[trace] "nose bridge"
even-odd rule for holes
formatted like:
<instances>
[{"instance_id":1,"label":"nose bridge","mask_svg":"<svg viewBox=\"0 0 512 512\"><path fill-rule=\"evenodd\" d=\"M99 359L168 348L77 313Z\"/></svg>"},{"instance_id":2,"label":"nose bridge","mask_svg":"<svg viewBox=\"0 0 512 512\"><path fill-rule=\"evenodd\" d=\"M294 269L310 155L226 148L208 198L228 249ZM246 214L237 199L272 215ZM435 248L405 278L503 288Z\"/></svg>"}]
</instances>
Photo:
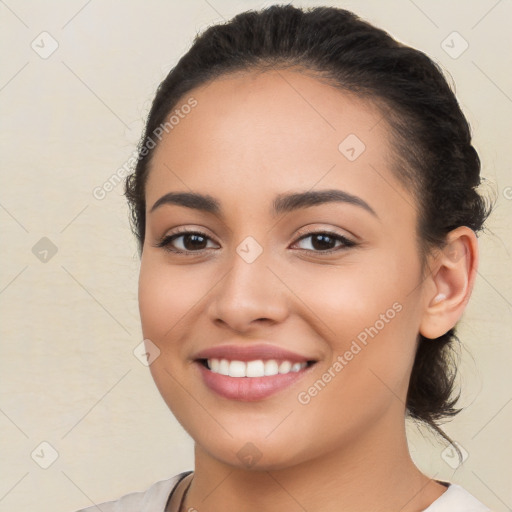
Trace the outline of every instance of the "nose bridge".
<instances>
[{"instance_id":1,"label":"nose bridge","mask_svg":"<svg viewBox=\"0 0 512 512\"><path fill-rule=\"evenodd\" d=\"M286 302L279 285L279 281L268 267L272 265L269 257L271 252L266 249L252 237L246 237L235 249L230 256L227 271L213 291L213 296L210 308L210 313L212 321L221 320L240 332L251 325L251 321L265 319L281 322L286 314Z\"/></svg>"}]
</instances>

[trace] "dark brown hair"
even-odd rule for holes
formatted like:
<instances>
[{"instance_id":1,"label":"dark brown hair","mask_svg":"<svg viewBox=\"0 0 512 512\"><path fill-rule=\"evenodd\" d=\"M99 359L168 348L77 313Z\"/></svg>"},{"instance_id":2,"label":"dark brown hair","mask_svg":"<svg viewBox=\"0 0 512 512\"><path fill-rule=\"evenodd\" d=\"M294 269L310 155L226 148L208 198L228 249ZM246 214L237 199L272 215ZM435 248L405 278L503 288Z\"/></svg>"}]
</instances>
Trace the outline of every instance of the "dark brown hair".
<instances>
[{"instance_id":1,"label":"dark brown hair","mask_svg":"<svg viewBox=\"0 0 512 512\"><path fill-rule=\"evenodd\" d=\"M147 150L156 132L183 97L195 88L219 77L235 71L298 68L322 79L339 89L352 93L377 105L391 128L396 174L415 197L418 216L418 237L422 262L430 250L443 248L447 233L459 226L467 226L478 233L491 210L476 189L480 183L480 160L471 142L470 127L452 91L438 66L424 53L400 43L384 31L375 27L348 11L331 7L318 7L305 10L288 5L275 5L259 11L247 11L236 16L229 22L212 26L196 37L192 46L158 87L139 147L139 159L134 173L127 178L125 192L131 208L132 226L142 252L145 233L145 185L154 148ZM446 440L452 442L437 424L443 419L457 414L460 410L454 407L461 393L453 397L456 372L453 345L457 340L454 328L435 340L429 340L418 334L418 347L409 385L406 407L410 417L425 423Z\"/></svg>"}]
</instances>

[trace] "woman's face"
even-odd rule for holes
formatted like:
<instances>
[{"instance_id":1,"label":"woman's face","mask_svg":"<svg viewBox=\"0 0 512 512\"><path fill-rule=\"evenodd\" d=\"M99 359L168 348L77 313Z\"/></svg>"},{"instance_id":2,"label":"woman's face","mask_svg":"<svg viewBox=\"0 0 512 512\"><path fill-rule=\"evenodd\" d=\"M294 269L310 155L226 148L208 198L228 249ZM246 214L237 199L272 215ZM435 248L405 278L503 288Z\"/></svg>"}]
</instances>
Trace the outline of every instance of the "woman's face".
<instances>
[{"instance_id":1,"label":"woman's face","mask_svg":"<svg viewBox=\"0 0 512 512\"><path fill-rule=\"evenodd\" d=\"M143 333L149 352L158 356L149 367L162 397L201 450L220 461L241 467L283 468L351 447L365 439L394 435L403 428L406 393L425 301L417 242L415 200L391 172L389 129L376 107L309 77L290 70L260 74L240 73L214 81L191 92L173 111L179 119L157 145L146 187L147 220L140 275L139 296ZM183 235L182 230L203 234ZM191 195L207 196L206 201Z\"/></svg>"}]
</instances>

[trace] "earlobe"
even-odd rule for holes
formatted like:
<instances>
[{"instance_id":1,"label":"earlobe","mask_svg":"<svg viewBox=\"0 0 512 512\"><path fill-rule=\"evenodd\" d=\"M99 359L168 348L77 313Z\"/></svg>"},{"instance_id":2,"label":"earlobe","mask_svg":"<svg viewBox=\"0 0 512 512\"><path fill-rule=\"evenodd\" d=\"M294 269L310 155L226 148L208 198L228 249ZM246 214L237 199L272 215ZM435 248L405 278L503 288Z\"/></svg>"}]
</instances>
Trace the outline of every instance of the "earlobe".
<instances>
[{"instance_id":1,"label":"earlobe","mask_svg":"<svg viewBox=\"0 0 512 512\"><path fill-rule=\"evenodd\" d=\"M420 325L420 334L427 338L435 339L443 335L456 325L463 313L473 288L478 262L478 243L474 231L464 225L450 232L446 238L446 245L441 253L436 255L431 265L432 273L426 281L425 292L425 307Z\"/></svg>"}]
</instances>

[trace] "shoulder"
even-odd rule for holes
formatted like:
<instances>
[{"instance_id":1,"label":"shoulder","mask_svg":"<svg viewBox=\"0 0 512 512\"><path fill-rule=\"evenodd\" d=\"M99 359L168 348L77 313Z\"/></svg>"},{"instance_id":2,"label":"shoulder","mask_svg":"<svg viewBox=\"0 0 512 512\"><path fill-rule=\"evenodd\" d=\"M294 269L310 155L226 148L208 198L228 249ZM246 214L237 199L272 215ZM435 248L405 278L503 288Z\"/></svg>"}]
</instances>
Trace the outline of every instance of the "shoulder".
<instances>
[{"instance_id":1,"label":"shoulder","mask_svg":"<svg viewBox=\"0 0 512 512\"><path fill-rule=\"evenodd\" d=\"M97 512L101 510L101 512L164 512L164 510L170 494L174 489L181 479L190 473L190 470L179 474L169 479L159 481L150 486L147 490L134 492L125 495L115 500L97 504L79 510L76 512Z\"/></svg>"},{"instance_id":2,"label":"shoulder","mask_svg":"<svg viewBox=\"0 0 512 512\"><path fill-rule=\"evenodd\" d=\"M483 504L476 498L460 485L451 483L446 491L433 503L426 509L422 512L492 512L488 507Z\"/></svg>"}]
</instances>

